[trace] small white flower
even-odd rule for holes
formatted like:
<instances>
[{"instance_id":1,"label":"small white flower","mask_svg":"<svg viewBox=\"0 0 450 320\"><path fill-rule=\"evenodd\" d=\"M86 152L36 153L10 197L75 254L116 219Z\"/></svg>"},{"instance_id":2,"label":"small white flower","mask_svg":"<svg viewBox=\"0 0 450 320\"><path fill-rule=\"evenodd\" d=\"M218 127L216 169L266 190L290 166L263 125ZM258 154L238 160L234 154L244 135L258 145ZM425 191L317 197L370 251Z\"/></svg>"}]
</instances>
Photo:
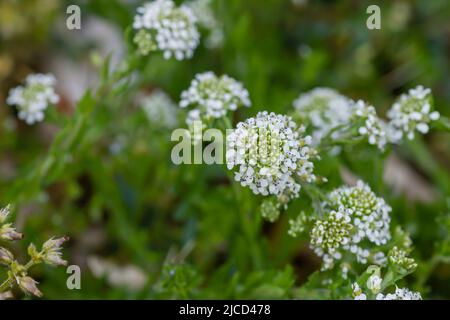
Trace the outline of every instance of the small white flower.
<instances>
[{"instance_id":1,"label":"small white flower","mask_svg":"<svg viewBox=\"0 0 450 320\"><path fill-rule=\"evenodd\" d=\"M372 106L367 104L361 100L357 100L352 106L352 119L357 120L363 120L363 125L358 130L359 134L363 136L367 136L368 142L372 145L376 145L379 149L383 151L388 141L387 138L387 126L385 122L378 117L375 108Z\"/></svg>"},{"instance_id":2,"label":"small white flower","mask_svg":"<svg viewBox=\"0 0 450 320\"><path fill-rule=\"evenodd\" d=\"M316 155L316 151L309 147L311 137L303 136L304 128L296 125L290 117L266 112L259 112L256 117L248 119L244 122L239 123L234 131L227 135L227 145L226 160L229 170L238 166L238 170L235 174L235 179L240 182L242 186L248 186L255 194L270 195L278 196L285 203L291 199L297 197L301 186L294 178L296 177L305 182L314 182L315 178L311 157Z\"/></svg>"},{"instance_id":3,"label":"small white flower","mask_svg":"<svg viewBox=\"0 0 450 320\"><path fill-rule=\"evenodd\" d=\"M354 300L367 300L367 298L366 294L363 293L359 285L356 282L352 284L352 285Z\"/></svg>"},{"instance_id":4,"label":"small white flower","mask_svg":"<svg viewBox=\"0 0 450 320\"><path fill-rule=\"evenodd\" d=\"M323 261L322 269L324 270L333 268L334 260L339 260L342 256L339 249L350 242L352 229L351 220L348 212L344 211L337 212L333 210L329 214L325 220L317 220L314 225L311 232L311 247L317 255L322 257Z\"/></svg>"},{"instance_id":5,"label":"small white flower","mask_svg":"<svg viewBox=\"0 0 450 320\"><path fill-rule=\"evenodd\" d=\"M312 128L313 145L317 145L323 137L327 135L331 130L339 126L344 125L349 123L352 112L352 101L348 98L340 94L332 88L323 88L319 87L300 95L293 103L293 104L298 116L304 121L310 124ZM332 138L339 138L340 131L334 131Z\"/></svg>"},{"instance_id":6,"label":"small white flower","mask_svg":"<svg viewBox=\"0 0 450 320\"><path fill-rule=\"evenodd\" d=\"M434 121L439 119L440 115L437 111L431 111L433 102L431 90L422 86L418 86L415 88L409 90L407 94L401 95L388 111L387 115L390 120L389 125L389 132L390 140L395 143L400 143L405 135L410 140L414 139L415 131L425 134L429 131L429 124Z\"/></svg>"},{"instance_id":7,"label":"small white flower","mask_svg":"<svg viewBox=\"0 0 450 320\"><path fill-rule=\"evenodd\" d=\"M53 75L49 74L31 74L26 77L25 86L19 86L10 90L7 100L7 104L17 106L19 119L23 120L30 125L43 120L45 116L44 112L49 105L58 103L60 97L55 93L54 86L56 81Z\"/></svg>"},{"instance_id":8,"label":"small white flower","mask_svg":"<svg viewBox=\"0 0 450 320\"><path fill-rule=\"evenodd\" d=\"M248 92L241 83L226 75L218 77L212 72L204 72L206 73L197 74L187 90L183 91L181 95L181 100L179 104L181 108L191 107L195 108L190 111L187 120L188 125L195 120L218 118L225 116L228 111L234 111L238 108L243 106L248 107L251 105Z\"/></svg>"},{"instance_id":9,"label":"small white flower","mask_svg":"<svg viewBox=\"0 0 450 320\"><path fill-rule=\"evenodd\" d=\"M177 117L177 106L170 98L166 93L160 90L156 90L149 95L145 96L140 99L140 104L146 115L150 123L163 127L168 128L172 128L176 127L178 122Z\"/></svg>"},{"instance_id":10,"label":"small white flower","mask_svg":"<svg viewBox=\"0 0 450 320\"><path fill-rule=\"evenodd\" d=\"M374 274L370 276L366 284L368 289L375 293L380 291L381 289L382 279L379 275L375 274Z\"/></svg>"},{"instance_id":11,"label":"small white flower","mask_svg":"<svg viewBox=\"0 0 450 320\"><path fill-rule=\"evenodd\" d=\"M385 295L381 293L379 293L376 297L377 300L422 300L421 294L418 292L413 292L406 288L396 288L395 293L390 293Z\"/></svg>"},{"instance_id":12,"label":"small white flower","mask_svg":"<svg viewBox=\"0 0 450 320\"><path fill-rule=\"evenodd\" d=\"M133 29L138 30L133 41L138 45L139 51L142 55L146 55L153 51L161 50L165 59L169 59L174 57L178 60L190 59L199 43L200 36L196 26L197 19L190 8L185 5L177 7L172 0L154 0L137 9L137 14L134 18Z\"/></svg>"},{"instance_id":13,"label":"small white flower","mask_svg":"<svg viewBox=\"0 0 450 320\"><path fill-rule=\"evenodd\" d=\"M323 260L323 269L331 269L334 265L334 260L339 260L344 252L348 252L354 255L359 263L363 264L367 263L372 252L364 246L371 243L377 246L386 244L391 237L390 230L390 218L389 213L392 209L383 199L376 196L371 190L369 186L361 181L358 181L356 185L352 187L346 186L339 187L331 192L328 196L329 201L322 204L324 210L329 213L325 220L320 220L316 222L316 226L326 227L325 222L333 215L336 217L346 216L351 227L346 229L349 232L344 241L339 240L343 233L337 233L336 237L332 232L327 235L332 239L318 241L312 237L311 243L314 250ZM331 253L329 243L333 243ZM313 236L317 239L317 234Z\"/></svg>"},{"instance_id":14,"label":"small white flower","mask_svg":"<svg viewBox=\"0 0 450 320\"><path fill-rule=\"evenodd\" d=\"M367 296L363 293L359 294L361 295L355 296L354 300L367 300Z\"/></svg>"}]
</instances>

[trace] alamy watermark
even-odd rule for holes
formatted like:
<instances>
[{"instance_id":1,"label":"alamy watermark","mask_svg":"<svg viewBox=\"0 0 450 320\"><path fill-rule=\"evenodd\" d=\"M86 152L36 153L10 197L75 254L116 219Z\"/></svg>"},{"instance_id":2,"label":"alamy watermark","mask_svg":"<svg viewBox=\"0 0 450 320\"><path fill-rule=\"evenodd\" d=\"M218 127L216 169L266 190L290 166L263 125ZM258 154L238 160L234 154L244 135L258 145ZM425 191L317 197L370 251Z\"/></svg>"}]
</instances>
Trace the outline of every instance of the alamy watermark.
<instances>
[{"instance_id":1,"label":"alamy watermark","mask_svg":"<svg viewBox=\"0 0 450 320\"><path fill-rule=\"evenodd\" d=\"M66 19L66 27L70 30L80 30L81 28L81 10L79 6L77 5L71 5L67 7L66 12L69 16Z\"/></svg>"},{"instance_id":2,"label":"alamy watermark","mask_svg":"<svg viewBox=\"0 0 450 320\"><path fill-rule=\"evenodd\" d=\"M366 13L371 15L367 18L366 25L369 30L373 30L375 29L380 30L381 28L381 10L379 6L377 5L371 5L367 7Z\"/></svg>"},{"instance_id":3,"label":"alamy watermark","mask_svg":"<svg viewBox=\"0 0 450 320\"><path fill-rule=\"evenodd\" d=\"M200 121L194 121L191 126L190 130L181 128L175 129L171 135L171 141L177 143L172 149L171 156L172 162L177 165L184 164L238 164L245 163L254 164L258 163L268 166L273 167L277 166L283 149L283 140L279 130L275 129L260 128L256 127L247 129L246 137L236 142L234 138L235 129L227 129L224 135L223 131L215 128L204 129L204 124Z\"/></svg>"}]
</instances>

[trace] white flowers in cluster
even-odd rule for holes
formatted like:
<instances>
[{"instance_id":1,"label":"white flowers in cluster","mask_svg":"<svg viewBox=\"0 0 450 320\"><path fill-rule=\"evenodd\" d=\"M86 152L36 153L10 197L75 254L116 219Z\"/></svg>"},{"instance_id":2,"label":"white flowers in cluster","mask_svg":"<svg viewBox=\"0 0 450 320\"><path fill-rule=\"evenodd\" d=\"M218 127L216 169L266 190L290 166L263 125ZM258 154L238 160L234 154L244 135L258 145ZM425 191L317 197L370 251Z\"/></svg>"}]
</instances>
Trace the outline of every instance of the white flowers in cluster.
<instances>
[{"instance_id":1,"label":"white flowers in cluster","mask_svg":"<svg viewBox=\"0 0 450 320\"><path fill-rule=\"evenodd\" d=\"M54 86L56 82L54 75L48 74L31 74L26 77L25 86L19 86L10 90L7 102L10 105L16 105L18 110L18 117L30 125L43 120L44 118L44 111L49 105L58 103L60 97L55 93Z\"/></svg>"},{"instance_id":2,"label":"white flowers in cluster","mask_svg":"<svg viewBox=\"0 0 450 320\"><path fill-rule=\"evenodd\" d=\"M177 117L177 106L170 98L166 93L160 90L156 90L149 95L148 95L140 99L140 104L146 115L150 123L152 123L162 127L169 128L175 128L178 122Z\"/></svg>"},{"instance_id":3,"label":"white flowers in cluster","mask_svg":"<svg viewBox=\"0 0 450 320\"><path fill-rule=\"evenodd\" d=\"M377 300L422 300L421 294L418 292L410 291L409 289L405 288L396 288L395 292L393 293L389 293L385 295L381 293L379 293L376 297Z\"/></svg>"},{"instance_id":4,"label":"white flowers in cluster","mask_svg":"<svg viewBox=\"0 0 450 320\"><path fill-rule=\"evenodd\" d=\"M381 198L376 196L372 191L368 185L361 181L358 181L355 187L343 186L330 193L329 197L333 207L339 207L341 206L350 211L353 219L353 223L357 231L353 236L352 243L359 243L362 239L366 238L371 242L377 245L384 245L391 238L389 229L390 219L389 213L392 208Z\"/></svg>"},{"instance_id":5,"label":"white flowers in cluster","mask_svg":"<svg viewBox=\"0 0 450 320\"><path fill-rule=\"evenodd\" d=\"M314 225L311 232L311 246L316 254L322 257L323 261L323 269L330 269L333 265L335 260L341 259L342 255L339 249L349 244L351 239L351 232L353 228L349 214L344 211L335 211L333 209L325 220L317 220Z\"/></svg>"},{"instance_id":6,"label":"white flowers in cluster","mask_svg":"<svg viewBox=\"0 0 450 320\"><path fill-rule=\"evenodd\" d=\"M302 211L295 219L290 219L289 222L289 227L288 234L293 237L296 237L303 233L306 229L308 218L305 213L305 212Z\"/></svg>"},{"instance_id":7,"label":"white flowers in cluster","mask_svg":"<svg viewBox=\"0 0 450 320\"><path fill-rule=\"evenodd\" d=\"M376 296L376 300L422 300L421 294L418 292L413 292L406 288L400 288L396 287L395 293L382 294L384 293L378 293ZM356 282L352 284L352 288L354 300L367 300L367 294L364 293L358 284ZM372 291L378 291L381 287L381 283L382 279L376 275L372 275L368 280L367 286L370 290L369 285L373 288Z\"/></svg>"},{"instance_id":8,"label":"white flowers in cluster","mask_svg":"<svg viewBox=\"0 0 450 320\"><path fill-rule=\"evenodd\" d=\"M288 116L265 112L259 112L256 117L248 119L244 122L240 122L235 130L227 135L227 145L226 160L229 170L238 167L234 180L240 182L242 186L248 186L255 194L274 195L282 199L284 203L298 196L300 184L293 178L297 177L303 181L308 182L315 181L311 159L316 153L310 146L311 136L303 136L304 127L298 127Z\"/></svg>"},{"instance_id":9,"label":"white flowers in cluster","mask_svg":"<svg viewBox=\"0 0 450 320\"><path fill-rule=\"evenodd\" d=\"M409 258L407 252L404 250L400 249L396 246L394 246L390 252L389 251L388 258L389 262L395 266L395 267L405 269L403 270L409 271L414 270L417 266L417 264L413 258Z\"/></svg>"},{"instance_id":10,"label":"white flowers in cluster","mask_svg":"<svg viewBox=\"0 0 450 320\"><path fill-rule=\"evenodd\" d=\"M384 245L391 238L390 229L390 218L389 213L392 209L383 199L376 196L371 190L369 186L361 181L358 181L356 186L352 187L344 186L336 189L329 194L328 201L323 203L323 208L330 211L327 218L324 221L318 220L315 227L319 227L324 223L330 220L334 220L338 216L352 228L345 226L347 236L342 239L342 233L330 232L324 234L331 239L317 239L318 235L314 228L311 237L311 246L318 255L322 257L324 262L323 269L331 269L334 265L334 260L339 260L342 256L342 252L349 252L355 255L358 262L366 264L371 251L363 246L364 241L368 244L373 244L377 246ZM330 242L334 246L329 246Z\"/></svg>"},{"instance_id":11,"label":"white flowers in cluster","mask_svg":"<svg viewBox=\"0 0 450 320\"><path fill-rule=\"evenodd\" d=\"M300 95L293 103L293 105L296 110L299 117L311 125L313 132L312 131L313 142L315 145L319 143L321 139L329 133L333 129L342 125L348 124L352 113L352 101L348 98L340 94L336 90L329 88L325 88L319 87ZM332 138L339 138L339 132L337 131L332 133Z\"/></svg>"},{"instance_id":12,"label":"white flowers in cluster","mask_svg":"<svg viewBox=\"0 0 450 320\"><path fill-rule=\"evenodd\" d=\"M243 106L248 107L251 105L248 92L241 83L226 75L218 77L212 72L206 72L196 75L189 88L181 93L181 100L179 104L182 109L192 105L193 109L188 113L187 122L189 124L196 120L218 118L225 116L228 111L234 111L238 108Z\"/></svg>"},{"instance_id":13,"label":"white flowers in cluster","mask_svg":"<svg viewBox=\"0 0 450 320\"><path fill-rule=\"evenodd\" d=\"M186 5L191 8L198 20L198 25L203 28L207 30L208 34L207 38L205 40L205 45L210 48L218 48L222 46L224 37L222 26L216 17L211 7L211 0L193 0L186 2Z\"/></svg>"},{"instance_id":14,"label":"white flowers in cluster","mask_svg":"<svg viewBox=\"0 0 450 320\"><path fill-rule=\"evenodd\" d=\"M174 57L178 60L188 59L192 57L195 50L199 43L200 36L196 24L197 19L190 8L184 5L177 7L172 0L154 0L137 9L137 14L134 18L133 28L138 31L135 36L134 41L137 45L141 54L146 55L153 51L162 51L165 59L169 59Z\"/></svg>"},{"instance_id":15,"label":"white flowers in cluster","mask_svg":"<svg viewBox=\"0 0 450 320\"><path fill-rule=\"evenodd\" d=\"M269 198L264 200L261 205L261 214L263 218L271 222L275 222L278 218L280 214L279 207L278 203L272 199Z\"/></svg>"},{"instance_id":16,"label":"white flowers in cluster","mask_svg":"<svg viewBox=\"0 0 450 320\"><path fill-rule=\"evenodd\" d=\"M417 86L416 88L410 89L408 93L401 95L388 112L387 115L390 120L389 125L391 140L395 143L400 142L405 135L411 141L414 137L414 132L417 131L425 135L429 130L429 123L439 119L440 115L437 111L432 111L432 99L431 90L422 86Z\"/></svg>"},{"instance_id":17,"label":"white flowers in cluster","mask_svg":"<svg viewBox=\"0 0 450 320\"><path fill-rule=\"evenodd\" d=\"M383 151L385 147L388 142L388 137L386 123L377 116L376 110L373 106L366 104L363 100L359 100L354 103L352 108L353 110L353 119L358 120L363 119L363 125L358 129L358 133L363 136L367 136L369 144L376 145L379 149Z\"/></svg>"}]
</instances>

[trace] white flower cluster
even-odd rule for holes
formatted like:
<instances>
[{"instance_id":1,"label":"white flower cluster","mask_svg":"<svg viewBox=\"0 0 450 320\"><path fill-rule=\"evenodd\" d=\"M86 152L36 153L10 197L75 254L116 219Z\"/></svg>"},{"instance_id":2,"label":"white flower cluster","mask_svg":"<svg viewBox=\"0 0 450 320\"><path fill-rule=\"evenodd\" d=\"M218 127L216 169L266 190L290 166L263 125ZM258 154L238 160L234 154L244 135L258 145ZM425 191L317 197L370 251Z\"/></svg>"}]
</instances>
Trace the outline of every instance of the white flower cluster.
<instances>
[{"instance_id":1,"label":"white flower cluster","mask_svg":"<svg viewBox=\"0 0 450 320\"><path fill-rule=\"evenodd\" d=\"M19 86L10 90L7 102L10 105L16 105L18 110L18 117L30 125L43 120L44 118L44 111L49 105L58 103L60 97L55 93L54 86L56 82L54 75L48 74L31 74L26 77L25 86Z\"/></svg>"},{"instance_id":2,"label":"white flower cluster","mask_svg":"<svg viewBox=\"0 0 450 320\"><path fill-rule=\"evenodd\" d=\"M418 292L413 292L406 288L396 288L395 292L393 293L389 293L385 295L381 293L379 293L376 297L377 300L422 300L421 294Z\"/></svg>"},{"instance_id":3,"label":"white flower cluster","mask_svg":"<svg viewBox=\"0 0 450 320\"><path fill-rule=\"evenodd\" d=\"M367 136L369 144L376 145L379 149L383 151L385 147L388 142L388 138L387 129L386 123L377 116L376 110L373 106L366 104L363 100L359 100L354 103L352 108L353 110L353 119L358 120L362 119L365 123L358 130L359 134L363 136Z\"/></svg>"},{"instance_id":4,"label":"white flower cluster","mask_svg":"<svg viewBox=\"0 0 450 320\"><path fill-rule=\"evenodd\" d=\"M413 258L409 258L407 252L404 250L400 249L396 246L394 246L391 250L388 255L388 259L390 263L399 268L401 268L408 271L414 270L417 266L417 264Z\"/></svg>"},{"instance_id":5,"label":"white flower cluster","mask_svg":"<svg viewBox=\"0 0 450 320\"><path fill-rule=\"evenodd\" d=\"M349 244L351 239L351 232L353 228L350 216L347 212L335 211L333 209L325 220L317 220L314 225L311 232L311 246L316 254L322 257L323 261L323 269L330 269L333 265L335 260L341 259L342 255L340 248Z\"/></svg>"},{"instance_id":6,"label":"white flower cluster","mask_svg":"<svg viewBox=\"0 0 450 320\"><path fill-rule=\"evenodd\" d=\"M278 218L280 214L279 207L278 203L272 199L269 198L264 200L261 205L261 214L263 218L271 222L275 222Z\"/></svg>"},{"instance_id":7,"label":"white flower cluster","mask_svg":"<svg viewBox=\"0 0 450 320\"><path fill-rule=\"evenodd\" d=\"M135 36L134 41L137 45L141 54L146 55L153 51L161 50L165 59L169 59L174 56L177 60L181 60L191 58L195 49L198 46L200 37L196 24L197 19L190 8L184 5L177 7L172 0L154 0L137 9L137 14L134 18L133 28L138 31Z\"/></svg>"},{"instance_id":8,"label":"white flower cluster","mask_svg":"<svg viewBox=\"0 0 450 320\"><path fill-rule=\"evenodd\" d=\"M416 88L410 89L408 93L401 95L388 112L387 115L390 120L389 124L390 134L392 142L397 143L401 141L404 135L411 141L414 137L414 132L417 131L425 135L429 130L429 123L439 119L440 115L437 111L432 111L432 99L431 90L422 86L417 86Z\"/></svg>"},{"instance_id":9,"label":"white flower cluster","mask_svg":"<svg viewBox=\"0 0 450 320\"><path fill-rule=\"evenodd\" d=\"M227 135L227 148L226 157L227 165L230 170L236 167L240 168L235 174L235 179L240 182L242 186L248 186L255 194L274 195L284 199L284 203L298 196L301 185L294 180L295 176L306 182L311 182L315 181L311 159L315 154L315 150L309 147L311 140L310 136L303 136L304 127L298 127L288 116L265 112L261 112L255 117L239 123L233 132Z\"/></svg>"},{"instance_id":10,"label":"white flower cluster","mask_svg":"<svg viewBox=\"0 0 450 320\"><path fill-rule=\"evenodd\" d=\"M305 212L302 211L295 219L290 219L289 222L289 227L288 234L293 237L296 237L303 233L306 229L308 221L308 217L306 216Z\"/></svg>"},{"instance_id":11,"label":"white flower cluster","mask_svg":"<svg viewBox=\"0 0 450 320\"><path fill-rule=\"evenodd\" d=\"M178 122L177 117L177 106L170 98L166 93L160 90L156 90L149 95L148 95L140 99L140 103L150 123L167 128L172 128L176 127Z\"/></svg>"},{"instance_id":12,"label":"white flower cluster","mask_svg":"<svg viewBox=\"0 0 450 320\"><path fill-rule=\"evenodd\" d=\"M348 98L342 95L335 90L330 88L320 87L300 95L293 103L299 117L306 122L311 124L313 130L312 134L313 140L313 144L317 145L323 137L324 137L333 129L339 126L347 124L352 114L352 106L353 102ZM339 131L337 131L332 133L332 138L339 138Z\"/></svg>"},{"instance_id":13,"label":"white flower cluster","mask_svg":"<svg viewBox=\"0 0 450 320\"><path fill-rule=\"evenodd\" d=\"M363 122L358 129L358 134L367 137L369 144L377 146L382 152L388 143L400 143L405 136L410 140L414 138L415 130L423 134L428 133L430 123L439 119L440 113L432 110L433 100L430 89L426 89L422 86L418 86L399 97L387 114L390 121L387 123L378 116L375 107L361 100L354 101L329 88L317 88L299 96L293 103L297 116L305 122L310 124L313 131L313 145L317 145L323 138L332 131L331 138L338 139L345 131L336 129L340 126L357 122Z\"/></svg>"},{"instance_id":14,"label":"white flower cluster","mask_svg":"<svg viewBox=\"0 0 450 320\"><path fill-rule=\"evenodd\" d=\"M378 293L376 296L376 300L422 300L421 294L418 292L413 292L406 288L400 288L396 287L395 293L390 293L386 294ZM367 300L367 295L363 292L358 283L353 283L352 286L354 300ZM382 279L378 276L373 276L369 278L368 283L370 280L370 285L375 286L379 291Z\"/></svg>"},{"instance_id":15,"label":"white flower cluster","mask_svg":"<svg viewBox=\"0 0 450 320\"><path fill-rule=\"evenodd\" d=\"M186 123L190 124L194 121L204 119L219 118L226 115L227 111L234 111L239 107L244 106L249 107L251 104L248 91L244 88L242 84L234 79L226 75L218 77L212 72L206 72L196 75L189 88L181 93L180 107L183 108L190 106L195 107L189 112Z\"/></svg>"},{"instance_id":16,"label":"white flower cluster","mask_svg":"<svg viewBox=\"0 0 450 320\"><path fill-rule=\"evenodd\" d=\"M344 227L350 234L343 241L342 234L329 233L324 234L331 239L317 239L319 233L311 232L311 245L316 254L322 257L324 262L323 269L331 269L334 265L334 260L340 260L343 252L349 252L355 255L358 262L366 264L371 253L369 249L364 248L363 241L378 246L386 244L391 237L390 230L390 218L389 213L392 209L383 199L376 196L371 190L369 186L361 181L358 181L356 186L352 187L344 186L336 189L330 193L328 197L329 201L323 203L324 210L331 210L325 222L335 218L339 211L339 216L352 228ZM325 221L317 220L315 227L322 225ZM333 243L333 246L329 246L328 243Z\"/></svg>"},{"instance_id":17,"label":"white flower cluster","mask_svg":"<svg viewBox=\"0 0 450 320\"><path fill-rule=\"evenodd\" d=\"M211 0L192 0L186 3L186 5L191 8L198 20L198 25L203 28L207 30L208 35L205 41L206 46L210 48L218 48L222 46L224 37L223 30L221 25L217 19L211 7Z\"/></svg>"}]
</instances>

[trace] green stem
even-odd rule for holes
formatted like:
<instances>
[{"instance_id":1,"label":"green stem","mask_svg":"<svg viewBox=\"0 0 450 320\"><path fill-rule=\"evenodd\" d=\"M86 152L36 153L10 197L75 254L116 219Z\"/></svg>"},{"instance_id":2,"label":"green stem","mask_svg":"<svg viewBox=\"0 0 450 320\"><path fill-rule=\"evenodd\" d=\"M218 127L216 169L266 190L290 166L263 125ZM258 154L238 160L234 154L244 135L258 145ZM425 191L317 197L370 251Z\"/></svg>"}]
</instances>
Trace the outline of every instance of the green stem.
<instances>
[{"instance_id":1,"label":"green stem","mask_svg":"<svg viewBox=\"0 0 450 320\"><path fill-rule=\"evenodd\" d=\"M9 274L7 279L1 284L0 285L0 293L4 292L5 291L9 288L10 288L14 279L11 275L12 274ZM30 260L24 267L26 271L34 265L37 264L34 260Z\"/></svg>"},{"instance_id":2,"label":"green stem","mask_svg":"<svg viewBox=\"0 0 450 320\"><path fill-rule=\"evenodd\" d=\"M262 269L263 264L261 251L258 242L258 235L260 227L260 219L257 217L255 217L253 208L247 208L246 203L244 203L245 197L242 196L242 190L239 190L239 187L230 174L229 175L234 195L236 207L237 221L244 237L248 245L249 250L253 268L254 270L258 270Z\"/></svg>"},{"instance_id":3,"label":"green stem","mask_svg":"<svg viewBox=\"0 0 450 320\"><path fill-rule=\"evenodd\" d=\"M419 287L423 287L431 274L435 268L441 260L441 256L436 254L434 254L430 260L426 263L422 264L423 266L422 271L418 276L417 284Z\"/></svg>"},{"instance_id":4,"label":"green stem","mask_svg":"<svg viewBox=\"0 0 450 320\"><path fill-rule=\"evenodd\" d=\"M9 277L0 285L0 293L1 293L7 290L11 285L12 280L11 276L7 276Z\"/></svg>"},{"instance_id":5,"label":"green stem","mask_svg":"<svg viewBox=\"0 0 450 320\"><path fill-rule=\"evenodd\" d=\"M437 129L438 130L449 132L450 132L450 119L446 117L441 116L438 120L433 123L433 127Z\"/></svg>"}]
</instances>

